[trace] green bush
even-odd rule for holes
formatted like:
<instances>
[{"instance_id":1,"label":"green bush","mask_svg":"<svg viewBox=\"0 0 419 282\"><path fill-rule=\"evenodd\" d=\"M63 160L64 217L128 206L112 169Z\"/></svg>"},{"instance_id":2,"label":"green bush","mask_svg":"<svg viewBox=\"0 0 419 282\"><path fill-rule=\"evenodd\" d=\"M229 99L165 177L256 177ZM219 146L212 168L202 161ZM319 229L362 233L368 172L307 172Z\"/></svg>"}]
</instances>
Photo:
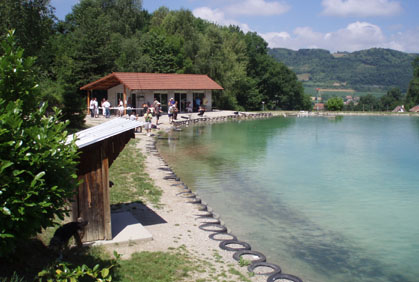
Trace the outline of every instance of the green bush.
<instances>
[{"instance_id":1,"label":"green bush","mask_svg":"<svg viewBox=\"0 0 419 282\"><path fill-rule=\"evenodd\" d=\"M0 60L0 256L4 256L12 252L19 240L24 240L34 235L42 229L53 225L55 216L62 219L67 212L66 207L77 185L76 167L77 147L74 141L66 142L68 134L65 130L67 124L58 120L59 111L55 109L53 114L47 115L47 104L42 104L39 100L40 95L33 71L34 58L23 58L23 49L16 46L13 32L9 32L1 44L2 50Z\"/></svg>"},{"instance_id":2,"label":"green bush","mask_svg":"<svg viewBox=\"0 0 419 282\"><path fill-rule=\"evenodd\" d=\"M329 99L328 99L326 103L327 110L332 111L340 111L343 109L344 103L342 99L343 98L337 97L333 97Z\"/></svg>"}]
</instances>

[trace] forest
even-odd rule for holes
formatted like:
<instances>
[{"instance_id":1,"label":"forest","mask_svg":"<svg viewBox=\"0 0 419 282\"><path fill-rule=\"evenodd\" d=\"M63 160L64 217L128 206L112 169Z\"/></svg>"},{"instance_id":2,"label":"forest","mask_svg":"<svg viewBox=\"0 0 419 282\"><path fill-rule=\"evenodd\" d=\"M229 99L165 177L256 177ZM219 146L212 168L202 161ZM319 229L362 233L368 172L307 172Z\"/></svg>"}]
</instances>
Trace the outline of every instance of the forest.
<instances>
[{"instance_id":1,"label":"forest","mask_svg":"<svg viewBox=\"0 0 419 282\"><path fill-rule=\"evenodd\" d=\"M364 90L378 87L387 90L393 87L399 88L402 92L406 92L409 83L412 78L413 71L412 64L417 54L411 54L389 49L375 48L348 53L349 52L340 52L331 54L328 50L318 49L301 49L297 51L281 48L269 49L269 53L277 60L285 64L298 74L307 74L309 82L331 84L336 83L345 83L349 87L358 90Z\"/></svg>"},{"instance_id":2,"label":"forest","mask_svg":"<svg viewBox=\"0 0 419 282\"><path fill-rule=\"evenodd\" d=\"M14 29L17 42L24 50L24 56L35 56L41 91L41 99L47 101L50 106L57 106L62 109L64 118L70 120L72 126L79 126L83 124L85 107L85 94L78 88L112 72L141 72L206 74L225 88L214 102L217 107L223 109L248 110L260 110L263 101L267 109L297 110L310 109L311 105L308 95L304 95L303 85L297 79L296 74L283 64L278 62L269 55L267 44L260 36L251 32L245 33L235 26L219 26L195 17L190 10L171 11L163 6L151 14L142 8L142 0L81 0L66 17L62 22L54 16L54 9L47 0L1 0L0 5L1 20L0 25L0 37L4 37L10 29Z\"/></svg>"}]
</instances>

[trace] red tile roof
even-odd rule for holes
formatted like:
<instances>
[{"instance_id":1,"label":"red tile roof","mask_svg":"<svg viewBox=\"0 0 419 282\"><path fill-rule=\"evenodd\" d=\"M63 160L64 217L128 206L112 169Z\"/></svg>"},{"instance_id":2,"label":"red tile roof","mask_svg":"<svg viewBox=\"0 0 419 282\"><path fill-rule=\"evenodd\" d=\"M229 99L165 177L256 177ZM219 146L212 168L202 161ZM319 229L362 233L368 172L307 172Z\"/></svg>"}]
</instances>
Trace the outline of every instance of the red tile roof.
<instances>
[{"instance_id":1,"label":"red tile roof","mask_svg":"<svg viewBox=\"0 0 419 282\"><path fill-rule=\"evenodd\" d=\"M80 88L82 90L106 90L120 84L123 84L131 90L224 90L221 86L211 79L206 75L192 74L170 74L148 73L138 73L114 72L96 81L90 83Z\"/></svg>"}]
</instances>

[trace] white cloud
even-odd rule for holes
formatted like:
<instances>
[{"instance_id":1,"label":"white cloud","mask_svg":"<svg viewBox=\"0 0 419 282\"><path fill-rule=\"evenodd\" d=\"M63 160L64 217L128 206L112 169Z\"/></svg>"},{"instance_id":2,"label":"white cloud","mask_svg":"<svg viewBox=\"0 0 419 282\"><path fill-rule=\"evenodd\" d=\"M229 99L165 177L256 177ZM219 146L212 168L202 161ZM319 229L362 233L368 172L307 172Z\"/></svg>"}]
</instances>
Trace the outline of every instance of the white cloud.
<instances>
[{"instance_id":1,"label":"white cloud","mask_svg":"<svg viewBox=\"0 0 419 282\"><path fill-rule=\"evenodd\" d=\"M290 6L283 2L268 2L264 0L246 0L226 7L226 11L228 14L235 15L266 16L275 15L279 15L287 12L290 8Z\"/></svg>"},{"instance_id":2,"label":"white cloud","mask_svg":"<svg viewBox=\"0 0 419 282\"><path fill-rule=\"evenodd\" d=\"M391 36L386 37L379 26L366 22L358 22L358 21L348 25L344 28L334 31L326 33L316 32L309 27L299 27L295 29L291 35L285 32L275 32L260 34L268 43L271 48L279 47L283 48L287 48L295 50L306 48L320 48L332 51L349 51L351 52L375 47L388 48L406 52L418 52L417 47L419 44L419 27L405 32L399 32Z\"/></svg>"},{"instance_id":3,"label":"white cloud","mask_svg":"<svg viewBox=\"0 0 419 282\"><path fill-rule=\"evenodd\" d=\"M324 8L323 13L327 15L340 16L360 16L364 17L373 16L389 16L397 14L401 12L402 8L400 2L396 1L386 0L323 0L322 4Z\"/></svg>"},{"instance_id":4,"label":"white cloud","mask_svg":"<svg viewBox=\"0 0 419 282\"><path fill-rule=\"evenodd\" d=\"M213 9L206 7L199 7L201 8L194 9L192 12L194 16L208 21L216 24L221 25L227 26L232 25L239 26L243 32L246 32L251 31L248 25L239 22L231 19L227 19L225 16L224 12L218 9Z\"/></svg>"}]
</instances>

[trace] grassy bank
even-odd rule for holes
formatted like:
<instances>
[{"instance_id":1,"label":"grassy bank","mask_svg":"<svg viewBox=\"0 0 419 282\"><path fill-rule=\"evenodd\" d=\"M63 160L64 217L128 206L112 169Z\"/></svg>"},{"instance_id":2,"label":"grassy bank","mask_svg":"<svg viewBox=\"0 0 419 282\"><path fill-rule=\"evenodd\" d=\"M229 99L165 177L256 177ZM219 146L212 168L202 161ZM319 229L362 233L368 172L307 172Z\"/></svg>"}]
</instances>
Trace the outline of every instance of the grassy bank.
<instances>
[{"instance_id":1,"label":"grassy bank","mask_svg":"<svg viewBox=\"0 0 419 282\"><path fill-rule=\"evenodd\" d=\"M57 274L57 270L64 268L58 264L65 263L70 272L76 273L86 269L94 270L96 265L99 265L95 271L100 275L107 272L108 267L113 281L201 281L251 281L236 269L237 265L227 264L221 261L221 257L216 250L211 257L202 258L200 253L192 253L183 245L177 248L170 248L164 252L142 252L134 253L130 259L122 257L114 267L115 262L114 257L107 252L103 247L94 247L81 249L71 248L65 252L62 260L58 260L56 256L46 247L54 233L56 228L48 228L35 238L22 243L11 257L0 259L0 281L39 281L38 273L47 269L50 278ZM112 165L110 171L110 179L114 184L110 191L111 204L117 208L119 204L141 201L145 204L160 205L161 188L155 186L149 176L144 172L145 158L137 147L138 140L131 140ZM54 278L50 281L100 281L85 275L78 277L74 280ZM214 262L221 263L222 267L216 266Z\"/></svg>"},{"instance_id":2,"label":"grassy bank","mask_svg":"<svg viewBox=\"0 0 419 282\"><path fill-rule=\"evenodd\" d=\"M113 182L113 186L110 189L110 199L111 205L116 205L138 201L149 203L156 205L160 204L160 199L162 192L160 188L155 186L150 177L144 172L145 162L145 156L141 154L140 150L136 148L138 140L132 138L111 166L109 172L109 179Z\"/></svg>"}]
</instances>

